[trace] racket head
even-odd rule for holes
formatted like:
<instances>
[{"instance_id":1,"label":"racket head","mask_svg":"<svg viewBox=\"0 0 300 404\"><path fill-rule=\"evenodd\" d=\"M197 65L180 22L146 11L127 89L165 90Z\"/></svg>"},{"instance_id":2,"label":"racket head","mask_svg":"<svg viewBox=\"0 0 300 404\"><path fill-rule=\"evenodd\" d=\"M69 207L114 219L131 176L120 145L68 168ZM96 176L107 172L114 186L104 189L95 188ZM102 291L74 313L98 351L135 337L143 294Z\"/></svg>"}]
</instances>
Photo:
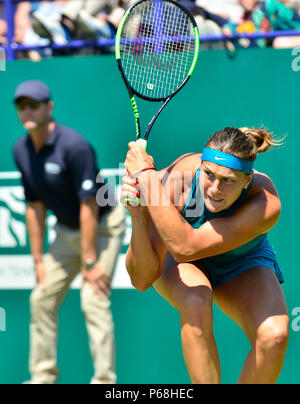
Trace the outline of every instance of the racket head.
<instances>
[{"instance_id":1,"label":"racket head","mask_svg":"<svg viewBox=\"0 0 300 404\"><path fill-rule=\"evenodd\" d=\"M197 63L200 46L199 33L196 22L191 13L181 4L174 0L140 0L128 9L119 27L116 38L116 56L121 73L131 96L136 95L143 99L150 101L163 101L175 95L186 83L191 76Z\"/></svg>"}]
</instances>

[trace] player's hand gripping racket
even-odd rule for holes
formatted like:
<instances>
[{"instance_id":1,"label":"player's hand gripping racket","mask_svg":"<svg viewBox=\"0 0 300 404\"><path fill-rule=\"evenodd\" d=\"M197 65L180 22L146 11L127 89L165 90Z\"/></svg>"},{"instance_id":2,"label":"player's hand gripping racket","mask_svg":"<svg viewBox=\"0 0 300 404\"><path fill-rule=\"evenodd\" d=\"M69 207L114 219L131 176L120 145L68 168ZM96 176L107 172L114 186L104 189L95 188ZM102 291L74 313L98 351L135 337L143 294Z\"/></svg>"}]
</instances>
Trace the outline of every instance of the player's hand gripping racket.
<instances>
[{"instance_id":1,"label":"player's hand gripping racket","mask_svg":"<svg viewBox=\"0 0 300 404\"><path fill-rule=\"evenodd\" d=\"M174 0L140 0L128 9L118 29L116 40L116 57L121 74L128 90L135 118L137 135L137 141L146 149L150 132L156 120L169 101L180 91L190 78L195 68L198 58L200 45L198 28L195 20L190 12L181 4ZM149 124L145 136L142 137L140 119L135 95L145 100L157 102L164 102ZM129 198L125 202L131 201L139 204L139 198L133 200Z\"/></svg>"}]
</instances>

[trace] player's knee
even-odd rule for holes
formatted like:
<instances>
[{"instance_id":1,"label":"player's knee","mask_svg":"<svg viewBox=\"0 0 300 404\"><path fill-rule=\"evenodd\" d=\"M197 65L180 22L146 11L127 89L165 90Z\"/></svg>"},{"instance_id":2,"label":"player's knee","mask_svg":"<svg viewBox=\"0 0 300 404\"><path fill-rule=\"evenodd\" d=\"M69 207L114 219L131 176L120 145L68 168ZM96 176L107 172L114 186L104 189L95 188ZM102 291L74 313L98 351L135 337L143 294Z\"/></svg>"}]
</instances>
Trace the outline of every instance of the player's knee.
<instances>
[{"instance_id":1,"label":"player's knee","mask_svg":"<svg viewBox=\"0 0 300 404\"><path fill-rule=\"evenodd\" d=\"M279 355L286 351L289 339L289 320L287 316L283 316L279 317L273 317L266 320L260 327L258 331L257 340L258 345L261 350L267 353L274 353L275 355Z\"/></svg>"},{"instance_id":2,"label":"player's knee","mask_svg":"<svg viewBox=\"0 0 300 404\"><path fill-rule=\"evenodd\" d=\"M212 295L210 291L206 292L200 293L191 293L187 295L182 303L180 310L181 318L181 322L190 324L201 332L202 331L212 327L213 319L213 300Z\"/></svg>"},{"instance_id":3,"label":"player's knee","mask_svg":"<svg viewBox=\"0 0 300 404\"><path fill-rule=\"evenodd\" d=\"M85 316L89 316L92 313L96 313L104 315L108 315L112 312L110 310L111 308L111 301L109 296L106 296L104 292L101 296L97 295L92 288L90 284L86 283L81 292L81 308Z\"/></svg>"},{"instance_id":4,"label":"player's knee","mask_svg":"<svg viewBox=\"0 0 300 404\"><path fill-rule=\"evenodd\" d=\"M41 316L42 314L48 312L46 313L52 314L58 311L58 308L56 302L55 304L55 299L51 299L47 294L45 290L40 288L41 287L36 287L31 294L30 299L31 310L31 314L33 318Z\"/></svg>"}]
</instances>

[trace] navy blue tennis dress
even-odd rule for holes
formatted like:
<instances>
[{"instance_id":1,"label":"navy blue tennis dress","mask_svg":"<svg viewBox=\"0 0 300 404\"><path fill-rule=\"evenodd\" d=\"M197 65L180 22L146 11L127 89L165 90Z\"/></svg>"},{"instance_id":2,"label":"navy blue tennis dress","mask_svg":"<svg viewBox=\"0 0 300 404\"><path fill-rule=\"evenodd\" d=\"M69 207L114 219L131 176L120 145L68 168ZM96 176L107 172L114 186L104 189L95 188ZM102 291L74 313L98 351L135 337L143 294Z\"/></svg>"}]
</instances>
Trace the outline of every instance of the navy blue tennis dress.
<instances>
[{"instance_id":1,"label":"navy blue tennis dress","mask_svg":"<svg viewBox=\"0 0 300 404\"><path fill-rule=\"evenodd\" d=\"M233 279L242 273L250 269L260 266L268 267L274 271L280 283L284 283L284 278L276 257L275 251L268 241L267 234L263 234L246 244L236 249L230 251L226 253L207 258L194 261L193 264L199 267L206 275L209 279L213 288L221 285ZM201 227L205 223L214 219L228 217L232 216L237 209L243 204L250 189L252 184L247 189L243 191L239 199L227 210L217 213L212 213L206 208L205 204L200 202L201 197L200 192L200 167L194 177L191 190L187 202L183 211L183 216L192 227L196 229ZM201 212L198 210L200 205Z\"/></svg>"}]
</instances>

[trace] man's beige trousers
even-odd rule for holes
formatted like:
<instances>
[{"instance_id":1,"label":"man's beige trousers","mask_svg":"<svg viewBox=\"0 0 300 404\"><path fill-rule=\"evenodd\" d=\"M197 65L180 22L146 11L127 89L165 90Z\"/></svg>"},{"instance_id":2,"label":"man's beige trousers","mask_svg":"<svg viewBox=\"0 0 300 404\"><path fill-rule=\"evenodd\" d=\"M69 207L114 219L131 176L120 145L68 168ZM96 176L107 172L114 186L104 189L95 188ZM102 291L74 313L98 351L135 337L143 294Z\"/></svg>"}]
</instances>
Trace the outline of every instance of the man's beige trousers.
<instances>
[{"instance_id":1,"label":"man's beige trousers","mask_svg":"<svg viewBox=\"0 0 300 404\"><path fill-rule=\"evenodd\" d=\"M59 375L57 362L58 311L66 296L72 282L81 270L81 240L79 231L73 231L61 225L56 225L56 238L45 257L46 271L46 290L38 286L33 290L31 297L31 337L30 370L32 378L32 383L55 384ZM112 317L110 299L105 296L101 298L95 293L89 283L84 282L81 293L81 306L85 316L95 371L91 384L111 384L116 383L114 325ZM118 206L101 218L99 228L99 235L97 243L97 249L100 265L105 272L112 277L122 245L125 229L125 212L123 206Z\"/></svg>"}]
</instances>

